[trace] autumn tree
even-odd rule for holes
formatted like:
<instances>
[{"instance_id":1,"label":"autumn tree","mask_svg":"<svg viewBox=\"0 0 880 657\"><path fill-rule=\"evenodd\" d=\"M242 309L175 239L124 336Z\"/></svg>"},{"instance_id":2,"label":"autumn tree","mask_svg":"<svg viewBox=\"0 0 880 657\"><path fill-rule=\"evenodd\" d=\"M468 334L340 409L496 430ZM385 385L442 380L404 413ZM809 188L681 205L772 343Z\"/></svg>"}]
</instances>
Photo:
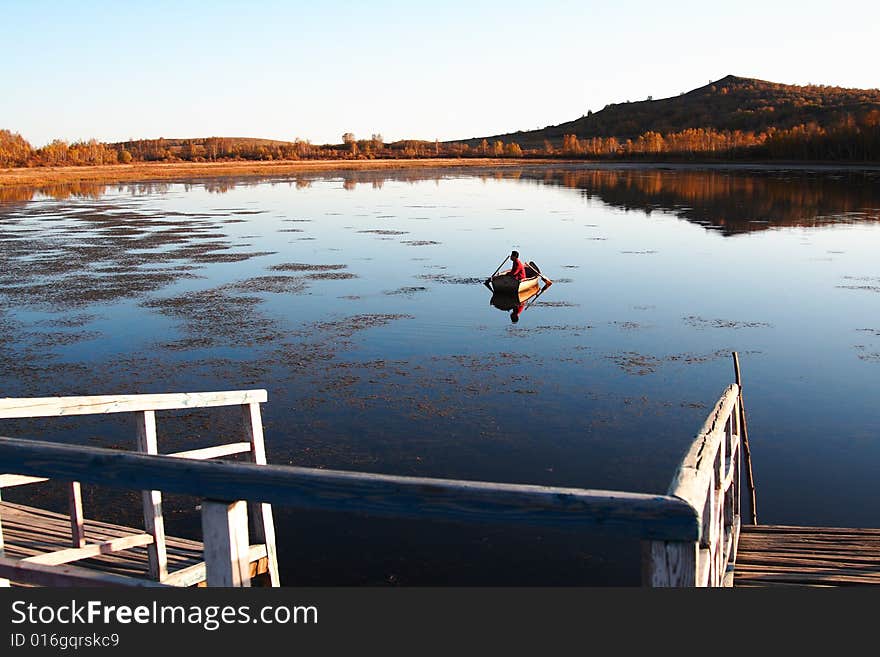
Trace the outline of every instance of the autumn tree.
<instances>
[{"instance_id":1,"label":"autumn tree","mask_svg":"<svg viewBox=\"0 0 880 657\"><path fill-rule=\"evenodd\" d=\"M0 130L0 165L5 166L23 166L28 163L33 154L33 150L30 144L18 133L13 134L10 130Z\"/></svg>"}]
</instances>

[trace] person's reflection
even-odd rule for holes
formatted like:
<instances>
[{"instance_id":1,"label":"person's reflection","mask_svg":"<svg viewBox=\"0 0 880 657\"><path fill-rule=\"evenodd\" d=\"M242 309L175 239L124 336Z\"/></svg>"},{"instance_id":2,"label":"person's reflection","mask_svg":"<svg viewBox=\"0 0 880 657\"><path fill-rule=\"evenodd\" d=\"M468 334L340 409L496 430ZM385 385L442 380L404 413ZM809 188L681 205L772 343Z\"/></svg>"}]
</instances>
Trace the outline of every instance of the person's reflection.
<instances>
[{"instance_id":1,"label":"person's reflection","mask_svg":"<svg viewBox=\"0 0 880 657\"><path fill-rule=\"evenodd\" d=\"M525 302L521 302L517 307L512 309L510 316L512 323L517 323L519 320L519 316L525 308Z\"/></svg>"}]
</instances>

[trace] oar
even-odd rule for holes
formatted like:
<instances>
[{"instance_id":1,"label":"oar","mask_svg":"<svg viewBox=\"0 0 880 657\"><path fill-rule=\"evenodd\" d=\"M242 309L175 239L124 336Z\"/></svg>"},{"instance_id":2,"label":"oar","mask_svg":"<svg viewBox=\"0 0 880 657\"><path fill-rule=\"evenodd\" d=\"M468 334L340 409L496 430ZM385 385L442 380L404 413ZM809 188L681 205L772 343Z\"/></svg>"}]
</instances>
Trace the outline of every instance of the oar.
<instances>
[{"instance_id":1,"label":"oar","mask_svg":"<svg viewBox=\"0 0 880 657\"><path fill-rule=\"evenodd\" d=\"M533 261L529 261L529 265L533 270L537 272L538 275L546 285L550 285L554 282L544 276L543 275L537 265Z\"/></svg>"},{"instance_id":2,"label":"oar","mask_svg":"<svg viewBox=\"0 0 880 657\"><path fill-rule=\"evenodd\" d=\"M490 283L491 279L500 271L501 267L506 263L510 256L506 256L505 258L495 271L484 283L491 290Z\"/></svg>"}]
</instances>

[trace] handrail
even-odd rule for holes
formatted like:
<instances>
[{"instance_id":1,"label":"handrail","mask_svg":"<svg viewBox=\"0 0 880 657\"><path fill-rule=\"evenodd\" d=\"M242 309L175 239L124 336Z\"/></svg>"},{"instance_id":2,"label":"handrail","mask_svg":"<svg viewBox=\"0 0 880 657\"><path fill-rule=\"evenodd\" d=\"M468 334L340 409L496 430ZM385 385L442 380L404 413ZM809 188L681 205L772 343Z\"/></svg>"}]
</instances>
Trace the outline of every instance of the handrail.
<instances>
[{"instance_id":1,"label":"handrail","mask_svg":"<svg viewBox=\"0 0 880 657\"><path fill-rule=\"evenodd\" d=\"M684 501L698 513L700 528L699 541L652 541L647 544L644 583L651 586L731 586L741 522L741 439L740 386L732 383L724 392L685 455L673 478L668 494Z\"/></svg>"},{"instance_id":2,"label":"handrail","mask_svg":"<svg viewBox=\"0 0 880 657\"><path fill-rule=\"evenodd\" d=\"M174 410L259 403L265 403L267 399L267 391L263 389L234 391L113 395L30 398L0 398L0 418L25 418L167 410Z\"/></svg>"},{"instance_id":3,"label":"handrail","mask_svg":"<svg viewBox=\"0 0 880 657\"><path fill-rule=\"evenodd\" d=\"M60 479L72 479L113 488L159 490L215 500L245 500L277 504L309 510L364 512L382 516L528 524L547 527L572 528L590 527L619 534L659 540L695 541L699 538L698 516L686 502L670 496L612 491L401 476L286 466L198 461L162 455L149 455L116 450L0 437L0 469Z\"/></svg>"}]
</instances>

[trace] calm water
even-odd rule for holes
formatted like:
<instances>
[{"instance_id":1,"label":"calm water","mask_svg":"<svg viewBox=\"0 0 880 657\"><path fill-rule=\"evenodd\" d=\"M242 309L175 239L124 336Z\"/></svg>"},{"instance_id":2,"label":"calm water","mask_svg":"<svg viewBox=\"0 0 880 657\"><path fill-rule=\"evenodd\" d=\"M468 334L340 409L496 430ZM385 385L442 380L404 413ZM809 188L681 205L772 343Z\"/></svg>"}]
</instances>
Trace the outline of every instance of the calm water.
<instances>
[{"instance_id":1,"label":"calm water","mask_svg":"<svg viewBox=\"0 0 880 657\"><path fill-rule=\"evenodd\" d=\"M732 375L730 350L741 352L761 521L880 527L880 507L874 493L880 456L880 263L880 172L545 168L521 169L330 173L262 180L215 179L197 182L5 191L0 204L0 357L5 397L266 388L265 423L270 462L415 475L664 492L683 452ZM283 582L290 584L638 584L638 545L570 534L277 511ZM513 247L555 281L513 322L481 284ZM127 447L134 442L128 418L0 423L1 433ZM235 417L217 411L196 416L160 418L160 450L227 442ZM139 498L87 489L87 514L99 508L133 523ZM193 500L171 498L167 504L169 529L190 535L199 528ZM8 492L21 501L37 487Z\"/></svg>"}]
</instances>

